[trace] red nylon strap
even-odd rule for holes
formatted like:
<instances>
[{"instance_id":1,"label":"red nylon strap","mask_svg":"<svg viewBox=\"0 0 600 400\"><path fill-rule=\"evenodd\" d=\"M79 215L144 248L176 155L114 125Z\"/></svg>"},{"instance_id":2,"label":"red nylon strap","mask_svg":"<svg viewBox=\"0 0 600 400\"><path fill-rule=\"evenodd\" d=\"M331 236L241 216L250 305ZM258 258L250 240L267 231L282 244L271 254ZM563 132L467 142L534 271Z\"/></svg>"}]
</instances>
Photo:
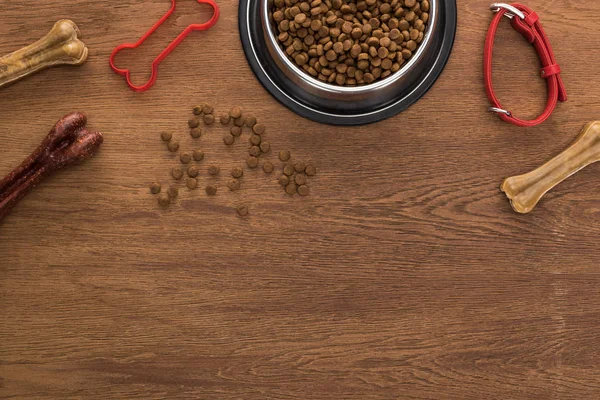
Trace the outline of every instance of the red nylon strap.
<instances>
[{"instance_id":1,"label":"red nylon strap","mask_svg":"<svg viewBox=\"0 0 600 400\"><path fill-rule=\"evenodd\" d=\"M567 95L560 74L560 67L557 63L549 40L540 23L538 15L526 6L518 3L510 4L523 13L526 18L522 19L516 15L512 17L511 22L512 27L522 34L528 42L533 44L538 54L542 65L541 76L547 80L548 94L547 104L542 114L533 120L523 120L516 118L512 112L508 111L508 115L500 112L498 114L501 119L520 127L532 127L540 124L550 117L556 106L558 101L563 102L567 100ZM503 108L495 95L492 82L492 57L495 35L501 19L508 11L503 8L499 8L490 25L486 38L484 50L484 80L487 95L493 107L503 110Z\"/></svg>"}]
</instances>

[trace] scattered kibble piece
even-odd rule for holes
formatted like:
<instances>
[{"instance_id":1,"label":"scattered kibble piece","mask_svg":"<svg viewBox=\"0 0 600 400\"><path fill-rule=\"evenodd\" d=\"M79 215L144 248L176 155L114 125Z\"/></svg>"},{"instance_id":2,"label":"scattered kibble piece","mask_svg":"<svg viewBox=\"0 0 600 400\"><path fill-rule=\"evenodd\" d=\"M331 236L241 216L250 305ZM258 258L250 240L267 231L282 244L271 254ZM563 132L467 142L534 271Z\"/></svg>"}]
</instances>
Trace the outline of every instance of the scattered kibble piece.
<instances>
[{"instance_id":1,"label":"scattered kibble piece","mask_svg":"<svg viewBox=\"0 0 600 400\"><path fill-rule=\"evenodd\" d=\"M241 135L242 131L242 129L241 128L237 126L233 126L230 131L232 136L236 137Z\"/></svg>"},{"instance_id":2,"label":"scattered kibble piece","mask_svg":"<svg viewBox=\"0 0 600 400\"><path fill-rule=\"evenodd\" d=\"M304 172L306 168L306 166L304 162L300 161L294 164L294 170L299 173Z\"/></svg>"},{"instance_id":3,"label":"scattered kibble piece","mask_svg":"<svg viewBox=\"0 0 600 400\"><path fill-rule=\"evenodd\" d=\"M286 193L292 195L297 192L297 186L294 182L290 182L285 188Z\"/></svg>"},{"instance_id":4,"label":"scattered kibble piece","mask_svg":"<svg viewBox=\"0 0 600 400\"><path fill-rule=\"evenodd\" d=\"M310 176L314 176L316 173L316 167L313 165L309 164L308 166L307 164L305 171L306 175Z\"/></svg>"},{"instance_id":5,"label":"scattered kibble piece","mask_svg":"<svg viewBox=\"0 0 600 400\"><path fill-rule=\"evenodd\" d=\"M186 186L190 189L195 189L197 186L197 180L193 178L188 178L186 181Z\"/></svg>"},{"instance_id":6,"label":"scattered kibble piece","mask_svg":"<svg viewBox=\"0 0 600 400\"><path fill-rule=\"evenodd\" d=\"M201 121L197 118L191 118L190 120L189 118L188 124L190 128L195 128L199 126L200 122Z\"/></svg>"},{"instance_id":7,"label":"scattered kibble piece","mask_svg":"<svg viewBox=\"0 0 600 400\"><path fill-rule=\"evenodd\" d=\"M161 133L161 139L165 142L169 142L172 138L172 133L166 131Z\"/></svg>"},{"instance_id":8,"label":"scattered kibble piece","mask_svg":"<svg viewBox=\"0 0 600 400\"><path fill-rule=\"evenodd\" d=\"M304 185L302 185L297 188L298 193L302 196L306 196L309 194L309 190L308 186Z\"/></svg>"},{"instance_id":9,"label":"scattered kibble piece","mask_svg":"<svg viewBox=\"0 0 600 400\"><path fill-rule=\"evenodd\" d=\"M200 137L201 137L201 132L202 134L201 128L197 127L196 128L192 128L190 131L190 135L191 137L196 139Z\"/></svg>"},{"instance_id":10,"label":"scattered kibble piece","mask_svg":"<svg viewBox=\"0 0 600 400\"><path fill-rule=\"evenodd\" d=\"M279 184L283 186L287 186L289 183L289 177L285 175L282 175L278 180Z\"/></svg>"},{"instance_id":11,"label":"scattered kibble piece","mask_svg":"<svg viewBox=\"0 0 600 400\"><path fill-rule=\"evenodd\" d=\"M178 195L178 189L175 185L171 185L168 190L168 196L171 198L176 198Z\"/></svg>"},{"instance_id":12,"label":"scattered kibble piece","mask_svg":"<svg viewBox=\"0 0 600 400\"><path fill-rule=\"evenodd\" d=\"M279 152L279 159L284 162L289 160L291 156L291 155L290 151L286 150L283 150Z\"/></svg>"},{"instance_id":13,"label":"scattered kibble piece","mask_svg":"<svg viewBox=\"0 0 600 400\"><path fill-rule=\"evenodd\" d=\"M208 173L213 176L218 175L220 171L220 168L217 166L213 166L215 165L208 167Z\"/></svg>"},{"instance_id":14,"label":"scattered kibble piece","mask_svg":"<svg viewBox=\"0 0 600 400\"><path fill-rule=\"evenodd\" d=\"M230 134L226 134L225 136L224 134L223 140L224 144L228 145L233 145L235 141L235 137Z\"/></svg>"},{"instance_id":15,"label":"scattered kibble piece","mask_svg":"<svg viewBox=\"0 0 600 400\"><path fill-rule=\"evenodd\" d=\"M161 185L160 184L155 182L150 185L150 189L152 194L156 194L160 193L161 189Z\"/></svg>"},{"instance_id":16,"label":"scattered kibble piece","mask_svg":"<svg viewBox=\"0 0 600 400\"><path fill-rule=\"evenodd\" d=\"M203 110L203 105L198 105L193 108L193 114L198 115L198 116L202 114Z\"/></svg>"},{"instance_id":17,"label":"scattered kibble piece","mask_svg":"<svg viewBox=\"0 0 600 400\"><path fill-rule=\"evenodd\" d=\"M235 108L234 106L230 112L230 116L235 119L240 117L242 114L241 110L240 108L236 106Z\"/></svg>"},{"instance_id":18,"label":"scattered kibble piece","mask_svg":"<svg viewBox=\"0 0 600 400\"><path fill-rule=\"evenodd\" d=\"M260 135L264 133L265 131L265 126L262 124L257 123L253 128L253 132L258 135Z\"/></svg>"},{"instance_id":19,"label":"scattered kibble piece","mask_svg":"<svg viewBox=\"0 0 600 400\"><path fill-rule=\"evenodd\" d=\"M263 165L263 171L266 173L272 173L274 169L274 166L272 162L268 161L265 161Z\"/></svg>"},{"instance_id":20,"label":"scattered kibble piece","mask_svg":"<svg viewBox=\"0 0 600 400\"><path fill-rule=\"evenodd\" d=\"M254 134L249 138L249 143L254 146L256 146L260 145L261 141L261 136Z\"/></svg>"},{"instance_id":21,"label":"scattered kibble piece","mask_svg":"<svg viewBox=\"0 0 600 400\"><path fill-rule=\"evenodd\" d=\"M231 191L234 191L239 189L241 185L239 180L235 178L231 178L233 179L230 179L227 185Z\"/></svg>"},{"instance_id":22,"label":"scattered kibble piece","mask_svg":"<svg viewBox=\"0 0 600 400\"><path fill-rule=\"evenodd\" d=\"M265 141L266 142L262 142L259 147L262 153L268 153L270 150L270 143Z\"/></svg>"},{"instance_id":23,"label":"scattered kibble piece","mask_svg":"<svg viewBox=\"0 0 600 400\"><path fill-rule=\"evenodd\" d=\"M215 118L213 114L205 114L203 117L203 121L205 125L210 125L214 124L215 120Z\"/></svg>"},{"instance_id":24,"label":"scattered kibble piece","mask_svg":"<svg viewBox=\"0 0 600 400\"><path fill-rule=\"evenodd\" d=\"M256 168L258 165L258 158L253 156L249 156L251 157L248 157L247 162L248 167L252 168Z\"/></svg>"},{"instance_id":25,"label":"scattered kibble piece","mask_svg":"<svg viewBox=\"0 0 600 400\"><path fill-rule=\"evenodd\" d=\"M254 157L256 157L260 156L261 152L260 148L257 146L252 146L249 150L249 154Z\"/></svg>"},{"instance_id":26,"label":"scattered kibble piece","mask_svg":"<svg viewBox=\"0 0 600 400\"><path fill-rule=\"evenodd\" d=\"M243 176L243 168L239 167L234 167L231 173L232 177L237 178L239 178Z\"/></svg>"},{"instance_id":27,"label":"scattered kibble piece","mask_svg":"<svg viewBox=\"0 0 600 400\"><path fill-rule=\"evenodd\" d=\"M179 148L179 144L180 143L171 141L167 145L167 147L170 152L174 152L178 151Z\"/></svg>"},{"instance_id":28,"label":"scattered kibble piece","mask_svg":"<svg viewBox=\"0 0 600 400\"><path fill-rule=\"evenodd\" d=\"M194 150L193 153L193 159L196 161L202 161L204 158L204 152L203 152L199 150Z\"/></svg>"},{"instance_id":29,"label":"scattered kibble piece","mask_svg":"<svg viewBox=\"0 0 600 400\"><path fill-rule=\"evenodd\" d=\"M294 167L290 164L288 164L284 166L283 171L284 175L290 176L293 175L294 171Z\"/></svg>"},{"instance_id":30,"label":"scattered kibble piece","mask_svg":"<svg viewBox=\"0 0 600 400\"><path fill-rule=\"evenodd\" d=\"M305 184L307 179L306 180L306 175L302 174L296 174L294 178L295 183L300 186Z\"/></svg>"},{"instance_id":31,"label":"scattered kibble piece","mask_svg":"<svg viewBox=\"0 0 600 400\"><path fill-rule=\"evenodd\" d=\"M170 197L166 194L160 194L158 198L158 202L161 207L167 207L170 203Z\"/></svg>"},{"instance_id":32,"label":"scattered kibble piece","mask_svg":"<svg viewBox=\"0 0 600 400\"><path fill-rule=\"evenodd\" d=\"M190 166L187 171L188 176L194 178L198 176L199 172L199 171L198 167L194 166Z\"/></svg>"},{"instance_id":33,"label":"scattered kibble piece","mask_svg":"<svg viewBox=\"0 0 600 400\"><path fill-rule=\"evenodd\" d=\"M245 216L247 215L249 211L248 206L245 205L241 205L236 208L238 209L236 209L239 216Z\"/></svg>"},{"instance_id":34,"label":"scattered kibble piece","mask_svg":"<svg viewBox=\"0 0 600 400\"><path fill-rule=\"evenodd\" d=\"M181 168L177 167L173 168L171 173L173 178L177 180L180 180L183 176L183 171Z\"/></svg>"},{"instance_id":35,"label":"scattered kibble piece","mask_svg":"<svg viewBox=\"0 0 600 400\"><path fill-rule=\"evenodd\" d=\"M207 185L205 189L206 193L209 195L215 195L217 192L217 187L213 185Z\"/></svg>"},{"instance_id":36,"label":"scattered kibble piece","mask_svg":"<svg viewBox=\"0 0 600 400\"><path fill-rule=\"evenodd\" d=\"M212 114L214 110L214 109L211 105L207 104L204 104L202 108L202 112L205 114Z\"/></svg>"},{"instance_id":37,"label":"scattered kibble piece","mask_svg":"<svg viewBox=\"0 0 600 400\"><path fill-rule=\"evenodd\" d=\"M231 117L227 114L223 114L225 115L221 115L220 119L220 123L223 125L228 125L230 122Z\"/></svg>"},{"instance_id":38,"label":"scattered kibble piece","mask_svg":"<svg viewBox=\"0 0 600 400\"><path fill-rule=\"evenodd\" d=\"M250 128L252 128L255 124L256 126L257 121L256 117L252 116L248 116L250 117L246 117L245 122L246 126Z\"/></svg>"},{"instance_id":39,"label":"scattered kibble piece","mask_svg":"<svg viewBox=\"0 0 600 400\"><path fill-rule=\"evenodd\" d=\"M188 164L191 162L192 158L192 157L188 152L184 152L180 154L180 160L182 164Z\"/></svg>"},{"instance_id":40,"label":"scattered kibble piece","mask_svg":"<svg viewBox=\"0 0 600 400\"><path fill-rule=\"evenodd\" d=\"M237 117L239 118L234 119L234 125L240 127L244 126L245 120L243 116Z\"/></svg>"}]
</instances>

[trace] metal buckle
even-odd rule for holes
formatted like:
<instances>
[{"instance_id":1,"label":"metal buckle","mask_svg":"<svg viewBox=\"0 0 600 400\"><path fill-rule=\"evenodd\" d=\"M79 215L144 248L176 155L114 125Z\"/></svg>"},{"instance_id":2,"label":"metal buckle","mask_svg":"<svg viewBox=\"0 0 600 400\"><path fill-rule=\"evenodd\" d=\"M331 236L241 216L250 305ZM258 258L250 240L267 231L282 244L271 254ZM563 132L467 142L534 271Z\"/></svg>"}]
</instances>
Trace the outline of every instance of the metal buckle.
<instances>
[{"instance_id":1,"label":"metal buckle","mask_svg":"<svg viewBox=\"0 0 600 400\"><path fill-rule=\"evenodd\" d=\"M508 116L508 117L512 117L512 113L511 112L500 108L494 107L490 107L487 109L491 112L504 114Z\"/></svg>"},{"instance_id":2,"label":"metal buckle","mask_svg":"<svg viewBox=\"0 0 600 400\"><path fill-rule=\"evenodd\" d=\"M509 4L503 3L494 3L490 5L490 10L493 12L498 12L502 9L506 10L505 14L503 15L511 19L515 16L517 16L522 19L525 19L525 15L520 10L513 6Z\"/></svg>"}]
</instances>

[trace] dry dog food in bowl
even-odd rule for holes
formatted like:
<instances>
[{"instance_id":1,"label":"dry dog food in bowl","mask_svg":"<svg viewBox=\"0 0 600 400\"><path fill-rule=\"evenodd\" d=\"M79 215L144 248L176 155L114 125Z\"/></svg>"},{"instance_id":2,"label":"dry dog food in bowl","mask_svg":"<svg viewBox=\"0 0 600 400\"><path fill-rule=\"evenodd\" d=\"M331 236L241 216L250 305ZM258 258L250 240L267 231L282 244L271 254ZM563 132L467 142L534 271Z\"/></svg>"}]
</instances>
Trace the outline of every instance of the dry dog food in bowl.
<instances>
[{"instance_id":1,"label":"dry dog food in bowl","mask_svg":"<svg viewBox=\"0 0 600 400\"><path fill-rule=\"evenodd\" d=\"M430 4L429 0L318 0L309 1L288 0L272 0L270 15L280 45L289 59L297 66L313 77L325 82L342 86L351 86L369 84L385 78L400 70L403 64L412 57L423 40L429 18Z\"/></svg>"}]
</instances>

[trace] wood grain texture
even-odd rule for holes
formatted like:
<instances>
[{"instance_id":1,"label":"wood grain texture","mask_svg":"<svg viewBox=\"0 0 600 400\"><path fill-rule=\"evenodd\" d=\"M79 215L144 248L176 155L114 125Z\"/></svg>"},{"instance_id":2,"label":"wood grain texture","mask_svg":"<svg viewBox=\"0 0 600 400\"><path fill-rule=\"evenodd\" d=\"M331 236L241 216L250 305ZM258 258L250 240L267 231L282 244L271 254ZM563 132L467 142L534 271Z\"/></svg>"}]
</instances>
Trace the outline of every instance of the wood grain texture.
<instances>
[{"instance_id":1,"label":"wood grain texture","mask_svg":"<svg viewBox=\"0 0 600 400\"><path fill-rule=\"evenodd\" d=\"M9 53L43 36L57 19L70 18L78 24L91 54L83 67L50 69L0 90L0 176L7 173L35 148L60 116L77 109L89 115L89 128L103 131L106 143L97 155L83 165L57 173L31 193L0 225L0 398L405 399L591 399L600 398L600 248L600 166L594 165L561 184L529 215L516 215L498 188L503 178L535 169L570 144L585 123L599 118L600 2L531 0L555 48L570 99L541 127L524 130L507 125L488 112L482 81L483 40L491 15L486 1L459 0L459 26L454 52L442 77L421 101L399 116L370 126L343 128L320 125L297 116L276 102L258 83L245 61L237 33L237 2L221 0L222 18L211 32L191 34L161 65L157 85L145 94L133 93L108 66L108 55L117 44L138 39L169 7L169 1L14 0L0 2L0 54ZM155 179L168 182L168 170L178 162L163 149L157 134L171 129L187 150L193 146L185 125L193 103L208 101L222 112L237 104L266 123L273 150L290 149L297 158L314 160L320 173L311 180L311 196L290 198L263 172L246 170L242 190L233 194L224 188L225 174L219 178L220 194L210 199L202 191L183 190L175 206L160 211L147 185ZM500 28L495 51L495 85L504 104L527 118L542 109L546 90L533 49L506 23ZM181 0L180 10L146 47L121 59L135 70L134 78L142 82L152 59L185 25L204 18L192 0ZM222 131L216 126L199 140L208 155L204 165L219 164L224 172L241 163L244 145L228 151L221 142ZM239 219L233 208L242 201L250 205L250 216Z\"/></svg>"}]
</instances>

